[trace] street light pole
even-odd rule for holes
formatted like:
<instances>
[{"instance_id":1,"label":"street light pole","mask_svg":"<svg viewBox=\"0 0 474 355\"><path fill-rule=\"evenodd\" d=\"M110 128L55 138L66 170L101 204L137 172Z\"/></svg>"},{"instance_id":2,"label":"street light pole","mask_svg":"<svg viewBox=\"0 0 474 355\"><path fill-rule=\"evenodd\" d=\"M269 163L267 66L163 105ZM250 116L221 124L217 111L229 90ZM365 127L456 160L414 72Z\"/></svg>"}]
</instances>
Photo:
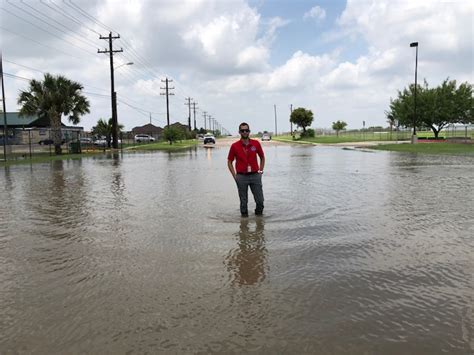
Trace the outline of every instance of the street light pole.
<instances>
[{"instance_id":1,"label":"street light pole","mask_svg":"<svg viewBox=\"0 0 474 355\"><path fill-rule=\"evenodd\" d=\"M6 150L7 152L6 144L8 136L8 128L6 110L5 93L4 84L3 65L2 54L0 51L0 73L1 77L2 99L3 121L3 133L4 131L3 138L4 157L5 163L7 160L7 155Z\"/></svg>"},{"instance_id":2,"label":"street light pole","mask_svg":"<svg viewBox=\"0 0 474 355\"><path fill-rule=\"evenodd\" d=\"M294 106L291 103L290 105L290 133L292 137L293 135L293 128L291 119L291 115L293 111L292 107Z\"/></svg>"},{"instance_id":3,"label":"street light pole","mask_svg":"<svg viewBox=\"0 0 474 355\"><path fill-rule=\"evenodd\" d=\"M118 140L119 134L118 130L118 125L117 102L117 92L115 91L114 76L114 71L119 69L120 67L128 65L132 65L135 63L131 62L124 63L114 68L113 65L113 61L111 58L111 66L112 64L111 74L113 91L112 95L112 145L114 149L118 149Z\"/></svg>"},{"instance_id":4,"label":"street light pole","mask_svg":"<svg viewBox=\"0 0 474 355\"><path fill-rule=\"evenodd\" d=\"M411 142L413 144L417 143L416 127L417 111L417 71L418 51L418 42L412 42L411 44L410 42L410 47L416 47L415 71L415 79L414 100L414 109L413 128L413 133Z\"/></svg>"},{"instance_id":5,"label":"street light pole","mask_svg":"<svg viewBox=\"0 0 474 355\"><path fill-rule=\"evenodd\" d=\"M274 109L275 125L275 134L273 135L277 136L277 117L276 104L274 104Z\"/></svg>"}]
</instances>

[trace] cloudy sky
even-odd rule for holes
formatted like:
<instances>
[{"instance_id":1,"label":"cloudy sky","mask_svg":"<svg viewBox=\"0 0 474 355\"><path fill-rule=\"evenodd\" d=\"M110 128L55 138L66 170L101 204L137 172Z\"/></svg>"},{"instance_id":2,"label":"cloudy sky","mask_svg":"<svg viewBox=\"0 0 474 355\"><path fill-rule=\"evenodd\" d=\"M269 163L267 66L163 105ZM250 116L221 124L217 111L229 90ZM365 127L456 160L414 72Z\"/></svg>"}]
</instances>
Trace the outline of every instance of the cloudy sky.
<instances>
[{"instance_id":1,"label":"cloudy sky","mask_svg":"<svg viewBox=\"0 0 474 355\"><path fill-rule=\"evenodd\" d=\"M96 53L106 48L108 42L98 38L111 32L121 38L114 41L114 49L124 49L114 56L119 122L128 129L151 122L162 127L166 122L166 103L161 80L167 77L173 80L174 96L169 97L171 122L187 123L188 111L185 98L190 97L197 103L197 127L204 126L203 111L207 112L232 134L242 120L249 122L253 131L275 131L274 108L276 104L278 131L289 131L290 105L311 109L315 116L313 128L329 128L334 120L345 120L350 128L361 128L364 120L367 126L387 125L384 112L397 91L414 81L415 49L409 47L410 42L419 41L418 78L436 87L444 78L473 82L473 26L474 10L473 1L401 0L322 0L119 0L1 0L0 37L4 63L7 111L16 111L18 91L27 87L27 79L40 78L46 72L63 75L82 84L91 104L91 113L83 117L80 125L88 130L101 118L110 118L110 72L108 55ZM135 64L119 66L129 61Z\"/></svg>"}]
</instances>

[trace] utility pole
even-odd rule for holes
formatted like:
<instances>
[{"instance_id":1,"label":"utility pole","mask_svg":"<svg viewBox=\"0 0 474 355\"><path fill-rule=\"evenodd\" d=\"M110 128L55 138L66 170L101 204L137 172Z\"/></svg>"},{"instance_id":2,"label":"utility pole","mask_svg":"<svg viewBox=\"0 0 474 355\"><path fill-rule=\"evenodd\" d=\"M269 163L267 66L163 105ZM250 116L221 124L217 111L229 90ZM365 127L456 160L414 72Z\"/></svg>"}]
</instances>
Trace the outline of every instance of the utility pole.
<instances>
[{"instance_id":1,"label":"utility pole","mask_svg":"<svg viewBox=\"0 0 474 355\"><path fill-rule=\"evenodd\" d=\"M197 107L196 106L197 102L194 101L192 104L193 106L193 110L194 124L194 128L195 132L197 130L196 123L196 111Z\"/></svg>"},{"instance_id":2,"label":"utility pole","mask_svg":"<svg viewBox=\"0 0 474 355\"><path fill-rule=\"evenodd\" d=\"M150 111L149 115L150 127L150 131L149 133L150 137L153 137L152 130L152 126L151 128L152 122L152 115Z\"/></svg>"},{"instance_id":3,"label":"utility pole","mask_svg":"<svg viewBox=\"0 0 474 355\"><path fill-rule=\"evenodd\" d=\"M207 112L205 111L203 111L204 123L204 128L207 132L207 127L206 123L207 119Z\"/></svg>"},{"instance_id":4,"label":"utility pole","mask_svg":"<svg viewBox=\"0 0 474 355\"><path fill-rule=\"evenodd\" d=\"M411 141L413 145L414 144L417 143L416 127L417 113L417 72L418 52L418 42L412 42L411 44L410 42L410 47L415 47L416 49L415 70L415 77L414 98L414 107L413 126L413 133Z\"/></svg>"},{"instance_id":5,"label":"utility pole","mask_svg":"<svg viewBox=\"0 0 474 355\"><path fill-rule=\"evenodd\" d=\"M275 136L277 136L277 116L276 107L276 103L274 106L275 123Z\"/></svg>"},{"instance_id":6,"label":"utility pole","mask_svg":"<svg viewBox=\"0 0 474 355\"><path fill-rule=\"evenodd\" d=\"M123 49L117 50L113 50L113 39L117 39L120 38L120 35L112 36L112 32L109 32L109 36L103 37L105 36L100 35L99 39L104 39L109 41L109 50L98 50L98 53L109 53L110 61L111 85L111 93L112 115L112 130L113 148L116 149L118 148L118 125L117 108L117 104L116 93L114 87L114 73L113 58L113 54L119 52L123 52Z\"/></svg>"},{"instance_id":7,"label":"utility pole","mask_svg":"<svg viewBox=\"0 0 474 355\"><path fill-rule=\"evenodd\" d=\"M5 93L4 84L3 65L2 54L0 51L0 71L2 86L2 97L3 117L3 122L4 120L3 127L4 134L3 136L4 156L5 163L7 161L6 148L6 142L8 137L7 130L7 117L6 112Z\"/></svg>"},{"instance_id":8,"label":"utility pole","mask_svg":"<svg viewBox=\"0 0 474 355\"><path fill-rule=\"evenodd\" d=\"M189 110L188 117L188 128L190 132L191 130L191 102L192 98L190 97L184 99L188 102L183 105L187 105Z\"/></svg>"},{"instance_id":9,"label":"utility pole","mask_svg":"<svg viewBox=\"0 0 474 355\"><path fill-rule=\"evenodd\" d=\"M292 110L293 112L292 107L294 105L290 104L290 128L291 136L293 136L293 130L291 118Z\"/></svg>"},{"instance_id":10,"label":"utility pole","mask_svg":"<svg viewBox=\"0 0 474 355\"><path fill-rule=\"evenodd\" d=\"M165 88L161 87L159 87L163 90L165 90L165 93L160 93L160 95L166 95L167 116L167 124L168 128L170 126L169 109L169 95L174 95L174 93L171 93L168 91L174 89L174 87L169 87L169 83L173 81L167 78L165 80L161 80L161 82L165 82L166 84Z\"/></svg>"}]
</instances>

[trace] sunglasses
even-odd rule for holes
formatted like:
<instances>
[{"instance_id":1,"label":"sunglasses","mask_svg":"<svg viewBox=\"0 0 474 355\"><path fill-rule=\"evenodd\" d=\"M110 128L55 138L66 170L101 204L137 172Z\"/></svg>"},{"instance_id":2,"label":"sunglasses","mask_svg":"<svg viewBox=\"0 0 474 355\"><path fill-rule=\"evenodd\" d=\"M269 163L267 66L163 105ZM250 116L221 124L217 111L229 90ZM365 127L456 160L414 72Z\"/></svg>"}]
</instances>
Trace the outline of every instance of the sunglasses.
<instances>
[{"instance_id":1,"label":"sunglasses","mask_svg":"<svg viewBox=\"0 0 474 355\"><path fill-rule=\"evenodd\" d=\"M248 133L251 131L248 129L240 129L240 132L243 133Z\"/></svg>"}]
</instances>

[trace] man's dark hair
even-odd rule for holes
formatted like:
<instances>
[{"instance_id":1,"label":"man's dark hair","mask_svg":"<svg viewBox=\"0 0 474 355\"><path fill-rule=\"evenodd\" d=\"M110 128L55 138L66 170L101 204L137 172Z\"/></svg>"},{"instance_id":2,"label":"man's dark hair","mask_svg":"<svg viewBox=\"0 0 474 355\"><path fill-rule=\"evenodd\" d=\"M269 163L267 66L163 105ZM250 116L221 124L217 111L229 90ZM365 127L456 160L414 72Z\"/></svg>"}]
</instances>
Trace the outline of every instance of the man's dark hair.
<instances>
[{"instance_id":1,"label":"man's dark hair","mask_svg":"<svg viewBox=\"0 0 474 355\"><path fill-rule=\"evenodd\" d=\"M250 127L248 123L244 122L242 122L239 126L239 130L240 130L242 126L247 126L250 130Z\"/></svg>"}]
</instances>

